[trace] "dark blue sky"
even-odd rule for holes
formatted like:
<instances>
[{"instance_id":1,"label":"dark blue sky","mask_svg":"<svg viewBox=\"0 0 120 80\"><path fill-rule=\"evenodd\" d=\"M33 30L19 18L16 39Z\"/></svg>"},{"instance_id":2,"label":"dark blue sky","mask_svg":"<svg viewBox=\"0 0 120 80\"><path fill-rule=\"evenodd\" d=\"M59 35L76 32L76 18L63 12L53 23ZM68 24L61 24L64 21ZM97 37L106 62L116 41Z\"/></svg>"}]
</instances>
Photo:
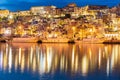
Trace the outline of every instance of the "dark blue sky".
<instances>
[{"instance_id":1,"label":"dark blue sky","mask_svg":"<svg viewBox=\"0 0 120 80\"><path fill-rule=\"evenodd\" d=\"M74 2L75 3L79 6L92 5L108 5L110 7L114 6L120 3L120 0L0 0L0 9L9 9L10 11L25 10L29 10L31 6L45 6L54 5L58 7L59 8L63 7L70 3Z\"/></svg>"}]
</instances>

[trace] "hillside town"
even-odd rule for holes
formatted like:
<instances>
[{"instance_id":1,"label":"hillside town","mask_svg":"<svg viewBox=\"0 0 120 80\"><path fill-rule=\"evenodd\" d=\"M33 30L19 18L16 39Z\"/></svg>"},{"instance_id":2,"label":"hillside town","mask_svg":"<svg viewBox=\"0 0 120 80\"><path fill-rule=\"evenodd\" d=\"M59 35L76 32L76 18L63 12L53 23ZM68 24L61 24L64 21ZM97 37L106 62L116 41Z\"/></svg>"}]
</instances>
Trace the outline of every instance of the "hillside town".
<instances>
[{"instance_id":1,"label":"hillside town","mask_svg":"<svg viewBox=\"0 0 120 80\"><path fill-rule=\"evenodd\" d=\"M42 40L49 39L54 39L58 40L63 39L63 40L68 39L73 39L77 41L86 40L100 39L107 40L112 39L119 40L120 38L120 5L110 8L104 5L87 5L82 7L78 7L75 3L70 3L72 4L69 4L63 8L58 8L55 6L39 6L31 7L30 10L24 11L20 11L12 12L8 10L0 10L0 38L7 38L12 39L10 38L30 37L34 37L38 38Z\"/></svg>"}]
</instances>

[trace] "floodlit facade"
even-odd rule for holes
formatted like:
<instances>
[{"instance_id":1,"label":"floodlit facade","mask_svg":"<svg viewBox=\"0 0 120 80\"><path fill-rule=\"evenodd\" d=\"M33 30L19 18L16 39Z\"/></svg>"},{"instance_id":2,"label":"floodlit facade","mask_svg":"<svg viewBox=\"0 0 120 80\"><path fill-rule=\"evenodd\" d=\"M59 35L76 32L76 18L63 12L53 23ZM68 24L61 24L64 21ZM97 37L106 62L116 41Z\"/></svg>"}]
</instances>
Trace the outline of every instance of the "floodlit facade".
<instances>
[{"instance_id":1,"label":"floodlit facade","mask_svg":"<svg viewBox=\"0 0 120 80\"><path fill-rule=\"evenodd\" d=\"M48 17L52 15L55 15L56 13L56 7L54 6L40 6L36 7L31 7L30 11L34 14L32 15L42 15L40 16L44 15L42 16L48 16Z\"/></svg>"}]
</instances>

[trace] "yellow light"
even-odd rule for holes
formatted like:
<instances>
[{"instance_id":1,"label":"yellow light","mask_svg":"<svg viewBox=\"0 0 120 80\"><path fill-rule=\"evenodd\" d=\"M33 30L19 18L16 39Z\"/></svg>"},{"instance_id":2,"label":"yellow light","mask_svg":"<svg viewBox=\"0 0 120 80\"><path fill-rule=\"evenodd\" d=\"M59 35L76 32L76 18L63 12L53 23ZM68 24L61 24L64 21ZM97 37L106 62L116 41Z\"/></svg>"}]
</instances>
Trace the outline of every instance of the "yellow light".
<instances>
[{"instance_id":1,"label":"yellow light","mask_svg":"<svg viewBox=\"0 0 120 80\"><path fill-rule=\"evenodd\" d=\"M13 15L11 15L10 14L9 19L13 19Z\"/></svg>"},{"instance_id":2,"label":"yellow light","mask_svg":"<svg viewBox=\"0 0 120 80\"><path fill-rule=\"evenodd\" d=\"M21 25L20 27L19 25L19 29L22 29Z\"/></svg>"},{"instance_id":3,"label":"yellow light","mask_svg":"<svg viewBox=\"0 0 120 80\"><path fill-rule=\"evenodd\" d=\"M57 34L54 34L54 37L57 37Z\"/></svg>"},{"instance_id":4,"label":"yellow light","mask_svg":"<svg viewBox=\"0 0 120 80\"><path fill-rule=\"evenodd\" d=\"M9 30L5 30L4 34L11 34L11 31Z\"/></svg>"},{"instance_id":5,"label":"yellow light","mask_svg":"<svg viewBox=\"0 0 120 80\"><path fill-rule=\"evenodd\" d=\"M48 37L51 38L52 36L53 35L49 34Z\"/></svg>"},{"instance_id":6,"label":"yellow light","mask_svg":"<svg viewBox=\"0 0 120 80\"><path fill-rule=\"evenodd\" d=\"M72 27L73 31L75 30L75 27Z\"/></svg>"},{"instance_id":7,"label":"yellow light","mask_svg":"<svg viewBox=\"0 0 120 80\"><path fill-rule=\"evenodd\" d=\"M117 31L119 29L116 27L115 26L114 31Z\"/></svg>"},{"instance_id":8,"label":"yellow light","mask_svg":"<svg viewBox=\"0 0 120 80\"><path fill-rule=\"evenodd\" d=\"M92 32L92 29L90 29L89 32Z\"/></svg>"},{"instance_id":9,"label":"yellow light","mask_svg":"<svg viewBox=\"0 0 120 80\"><path fill-rule=\"evenodd\" d=\"M50 16L52 15L48 15L48 18L52 17Z\"/></svg>"}]
</instances>

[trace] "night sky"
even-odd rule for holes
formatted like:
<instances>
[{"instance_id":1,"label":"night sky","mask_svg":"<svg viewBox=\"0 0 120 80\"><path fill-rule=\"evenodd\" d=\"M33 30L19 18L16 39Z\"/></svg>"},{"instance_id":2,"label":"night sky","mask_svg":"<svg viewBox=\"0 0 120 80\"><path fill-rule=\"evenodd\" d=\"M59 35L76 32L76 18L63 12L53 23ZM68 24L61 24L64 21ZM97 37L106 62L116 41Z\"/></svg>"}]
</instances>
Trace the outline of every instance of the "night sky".
<instances>
[{"instance_id":1,"label":"night sky","mask_svg":"<svg viewBox=\"0 0 120 80\"><path fill-rule=\"evenodd\" d=\"M115 6L119 4L120 2L120 0L0 0L0 9L7 9L11 11L25 10L29 10L31 6L47 6L54 5L58 7L59 8L61 8L65 6L70 3L74 2L75 3L79 6L92 5L107 5L109 7Z\"/></svg>"}]
</instances>

